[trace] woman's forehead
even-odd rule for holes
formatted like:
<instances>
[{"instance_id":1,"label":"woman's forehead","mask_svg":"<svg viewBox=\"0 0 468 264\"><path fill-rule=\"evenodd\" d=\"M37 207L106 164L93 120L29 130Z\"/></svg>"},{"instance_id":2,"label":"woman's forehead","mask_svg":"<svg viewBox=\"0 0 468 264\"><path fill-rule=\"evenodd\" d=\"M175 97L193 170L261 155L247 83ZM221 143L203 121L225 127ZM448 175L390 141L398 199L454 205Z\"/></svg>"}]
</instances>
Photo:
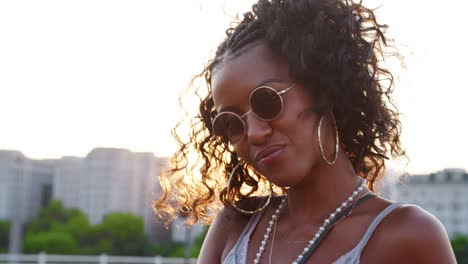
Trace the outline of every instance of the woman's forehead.
<instances>
[{"instance_id":1,"label":"woman's forehead","mask_svg":"<svg viewBox=\"0 0 468 264\"><path fill-rule=\"evenodd\" d=\"M237 56L226 56L219 65L216 66L213 72L212 81L211 85L214 103L217 110L237 101L237 98L247 98L252 90L259 85L271 81L281 81L288 82L288 66L286 62L277 55L265 44L261 44L252 47L241 54Z\"/></svg>"}]
</instances>

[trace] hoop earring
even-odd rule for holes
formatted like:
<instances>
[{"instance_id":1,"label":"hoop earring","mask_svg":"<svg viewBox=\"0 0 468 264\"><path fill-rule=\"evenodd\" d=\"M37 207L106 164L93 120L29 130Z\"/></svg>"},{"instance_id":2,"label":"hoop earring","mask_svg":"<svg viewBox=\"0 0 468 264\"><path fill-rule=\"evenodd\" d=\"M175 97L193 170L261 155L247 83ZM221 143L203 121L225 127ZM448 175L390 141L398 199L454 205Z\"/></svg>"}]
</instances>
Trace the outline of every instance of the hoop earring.
<instances>
[{"instance_id":1,"label":"hoop earring","mask_svg":"<svg viewBox=\"0 0 468 264\"><path fill-rule=\"evenodd\" d=\"M230 183L234 174L236 170L240 167L241 163L238 163L234 168L230 174L227 185L227 194L229 203L237 210L242 213L249 214L254 214L263 210L269 205L273 193L273 189L272 185L270 181L268 181L269 183L270 194L267 197L267 199L264 205L257 209L250 211L245 210L238 207L235 204L230 198Z\"/></svg>"},{"instance_id":2,"label":"hoop earring","mask_svg":"<svg viewBox=\"0 0 468 264\"><path fill-rule=\"evenodd\" d=\"M317 132L318 134L318 142L320 151L322 158L327 164L331 165L335 163L337 159L339 150L339 139L337 127L335 118L333 114L334 113L331 113L333 121L333 123L335 127L336 142L335 149L335 155L333 160L331 161L327 160L327 159L325 156L325 155L321 140L321 128L322 122L324 115L321 116L319 123Z\"/></svg>"}]
</instances>

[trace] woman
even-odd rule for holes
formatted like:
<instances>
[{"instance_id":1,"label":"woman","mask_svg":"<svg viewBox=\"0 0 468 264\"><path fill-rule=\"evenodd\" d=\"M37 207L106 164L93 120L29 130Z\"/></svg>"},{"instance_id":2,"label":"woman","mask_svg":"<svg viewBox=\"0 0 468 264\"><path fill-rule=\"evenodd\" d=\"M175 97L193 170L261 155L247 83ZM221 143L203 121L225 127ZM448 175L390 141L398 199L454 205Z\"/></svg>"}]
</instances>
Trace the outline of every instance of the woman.
<instances>
[{"instance_id":1,"label":"woman","mask_svg":"<svg viewBox=\"0 0 468 264\"><path fill-rule=\"evenodd\" d=\"M347 0L259 0L235 27L228 29L226 37L201 75L206 81L209 93L201 99L200 112L191 125L190 139L184 142L179 138L180 148L172 160L171 170L160 178L165 195L155 205L156 210L174 216L175 212L186 214L191 222L211 220L218 196L224 207L216 214L202 248L198 263L451 263L455 261L446 233L437 219L417 206L394 203L372 193L375 182L385 173L385 159L404 155L400 143L400 122L390 96L393 86L393 76L379 64L388 53L383 50L389 47L384 32L386 26L378 23L372 10Z\"/></svg>"}]
</instances>

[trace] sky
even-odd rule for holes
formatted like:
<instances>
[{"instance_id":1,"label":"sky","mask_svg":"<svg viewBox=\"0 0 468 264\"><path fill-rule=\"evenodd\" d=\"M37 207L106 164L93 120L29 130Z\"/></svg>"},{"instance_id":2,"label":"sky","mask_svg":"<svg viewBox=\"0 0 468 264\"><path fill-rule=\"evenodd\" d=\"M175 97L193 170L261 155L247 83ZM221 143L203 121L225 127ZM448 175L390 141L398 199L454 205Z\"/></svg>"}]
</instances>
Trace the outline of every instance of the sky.
<instances>
[{"instance_id":1,"label":"sky","mask_svg":"<svg viewBox=\"0 0 468 264\"><path fill-rule=\"evenodd\" d=\"M94 147L114 147L154 153L158 156L168 156L176 149L170 131L181 115L177 99L195 74L199 73L223 36L233 17L249 9L253 0L122 1L118 0L79 0L15 1L0 1L0 149L18 150L28 157L36 159L57 158L64 156L85 156ZM398 77L395 89L395 99L402 114L403 129L402 142L409 156L409 163L395 163L391 165L413 173L426 173L448 168L468 168L468 143L465 138L468 128L466 69L467 24L464 12L468 4L460 0L432 1L370 0L363 3L372 7L378 7L377 14L381 21L389 25L389 33L405 58L405 68L393 63L388 64Z\"/></svg>"}]
</instances>

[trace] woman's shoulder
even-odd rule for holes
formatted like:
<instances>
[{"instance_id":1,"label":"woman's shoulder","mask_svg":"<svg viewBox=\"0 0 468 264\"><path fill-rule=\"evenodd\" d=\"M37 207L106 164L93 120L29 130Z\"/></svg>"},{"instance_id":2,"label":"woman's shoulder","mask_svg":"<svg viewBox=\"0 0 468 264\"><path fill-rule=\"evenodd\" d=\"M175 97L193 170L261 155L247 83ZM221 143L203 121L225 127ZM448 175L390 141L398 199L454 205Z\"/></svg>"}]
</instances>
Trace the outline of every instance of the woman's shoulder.
<instances>
[{"instance_id":1,"label":"woman's shoulder","mask_svg":"<svg viewBox=\"0 0 468 264\"><path fill-rule=\"evenodd\" d=\"M394 210L394 212L388 215L382 224L385 229L394 231L389 234L389 238L393 238L399 241L399 243L406 241L427 239L440 237L446 239L447 235L443 226L437 218L419 206L412 204L405 204L399 203L398 208Z\"/></svg>"},{"instance_id":2,"label":"woman's shoulder","mask_svg":"<svg viewBox=\"0 0 468 264\"><path fill-rule=\"evenodd\" d=\"M400 263L455 263L449 240L446 232L440 221L434 216L417 205L399 203L396 209L384 218L372 239L376 242L371 244L377 244L379 248L385 249L384 252L380 252L393 262Z\"/></svg>"},{"instance_id":3,"label":"woman's shoulder","mask_svg":"<svg viewBox=\"0 0 468 264\"><path fill-rule=\"evenodd\" d=\"M228 237L226 238L237 241L242 232L246 227L249 221L253 219L253 216L262 215L267 211L274 210L281 200L281 196L272 196L269 202L267 197L248 197L236 203L236 206L243 209L247 211L257 209L263 207L264 203L269 203L264 210L257 212L253 214L247 214L242 212L234 207L230 205L223 207L216 219L220 226L223 226L223 229L228 229L230 232L224 232Z\"/></svg>"},{"instance_id":4,"label":"woman's shoulder","mask_svg":"<svg viewBox=\"0 0 468 264\"><path fill-rule=\"evenodd\" d=\"M243 213L228 205L229 206L224 206L216 216L211 225L201 251L200 259L205 259L210 262L202 262L205 263L210 263L214 260L218 260L211 263L221 263L219 262L226 256L236 243L252 216L253 215ZM236 204L239 208L254 208L260 206L265 202L265 197L249 197ZM271 207L271 205L277 203L278 198L272 197L271 203L268 207Z\"/></svg>"},{"instance_id":5,"label":"woman's shoulder","mask_svg":"<svg viewBox=\"0 0 468 264\"><path fill-rule=\"evenodd\" d=\"M225 252L228 245L232 239L233 233L237 233L244 221L246 221L244 217L231 208L229 207L223 207L220 211L216 216L210 226L207 234L202 246L199 258L197 263L221 263L222 258L226 254Z\"/></svg>"},{"instance_id":6,"label":"woman's shoulder","mask_svg":"<svg viewBox=\"0 0 468 264\"><path fill-rule=\"evenodd\" d=\"M418 240L436 238L447 238L446 232L441 222L434 216L419 206L411 204L400 204L399 208L389 215L386 221L385 225L389 230L393 230L392 234L399 242L414 240Z\"/></svg>"}]
</instances>

